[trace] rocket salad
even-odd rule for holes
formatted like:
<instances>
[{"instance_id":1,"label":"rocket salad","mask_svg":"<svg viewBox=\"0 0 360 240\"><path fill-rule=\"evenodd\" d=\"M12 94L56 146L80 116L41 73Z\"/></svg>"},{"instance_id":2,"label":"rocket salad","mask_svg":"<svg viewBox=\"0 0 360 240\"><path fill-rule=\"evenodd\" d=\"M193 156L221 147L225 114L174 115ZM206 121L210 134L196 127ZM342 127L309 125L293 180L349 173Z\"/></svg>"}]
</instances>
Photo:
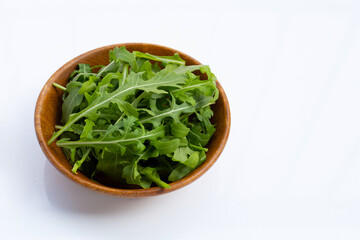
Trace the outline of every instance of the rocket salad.
<instances>
[{"instance_id":1,"label":"rocket salad","mask_svg":"<svg viewBox=\"0 0 360 240\"><path fill-rule=\"evenodd\" d=\"M87 64L79 64L77 69L70 75L69 83L64 87L54 83L54 86L64 91L63 98L61 125L55 126L56 131L48 142L49 145L57 139L56 145L62 148L71 165L74 175L79 171L93 179L99 173L116 182L124 182L146 188L156 185L165 188L171 187L168 183L181 179L206 160L206 145L215 131L215 127L210 121L213 114L210 105L214 104L218 97L218 93L215 76L206 65L185 66L185 61L177 54L170 56L156 56L151 54L134 51L130 52L124 47L117 47L109 52L109 64L105 66L91 66ZM198 70L207 78L200 80L199 76L193 73Z\"/></svg>"}]
</instances>

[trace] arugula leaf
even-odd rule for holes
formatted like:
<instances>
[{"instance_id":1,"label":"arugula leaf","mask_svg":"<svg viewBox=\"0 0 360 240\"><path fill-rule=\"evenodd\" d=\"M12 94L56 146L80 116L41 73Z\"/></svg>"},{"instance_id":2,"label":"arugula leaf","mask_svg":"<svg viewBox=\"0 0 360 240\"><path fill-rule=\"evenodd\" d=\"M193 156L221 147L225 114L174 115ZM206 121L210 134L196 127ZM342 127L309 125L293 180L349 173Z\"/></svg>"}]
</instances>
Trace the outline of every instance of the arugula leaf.
<instances>
[{"instance_id":1,"label":"arugula leaf","mask_svg":"<svg viewBox=\"0 0 360 240\"><path fill-rule=\"evenodd\" d=\"M185 137L188 133L189 133L190 129L180 122L177 122L173 121L170 126L171 128L171 134L176 137L181 138Z\"/></svg>"},{"instance_id":2,"label":"arugula leaf","mask_svg":"<svg viewBox=\"0 0 360 240\"><path fill-rule=\"evenodd\" d=\"M204 146L208 143L211 137L215 131L215 127L211 126L210 128L209 126L206 132L201 126L197 125L191 128L187 137L187 138L191 144L195 145L199 145Z\"/></svg>"},{"instance_id":3,"label":"arugula leaf","mask_svg":"<svg viewBox=\"0 0 360 240\"><path fill-rule=\"evenodd\" d=\"M70 115L74 110L76 107L80 105L83 100L84 95L80 94L79 91L82 87L82 84L78 82L70 82L66 87L68 94L65 98L63 102L62 109L62 122L64 123L68 121Z\"/></svg>"},{"instance_id":4,"label":"arugula leaf","mask_svg":"<svg viewBox=\"0 0 360 240\"><path fill-rule=\"evenodd\" d=\"M183 164L192 168L196 166L199 160L199 156L198 153L192 150L189 147L185 146L187 147L180 147L175 150L172 160L175 161L181 162Z\"/></svg>"},{"instance_id":5,"label":"arugula leaf","mask_svg":"<svg viewBox=\"0 0 360 240\"><path fill-rule=\"evenodd\" d=\"M95 81L97 80L97 77L93 76L91 76L90 75L89 80L85 81L82 85L80 89L78 90L78 94L81 94L82 95L87 92L92 92L95 88L96 90L96 85Z\"/></svg>"},{"instance_id":6,"label":"arugula leaf","mask_svg":"<svg viewBox=\"0 0 360 240\"><path fill-rule=\"evenodd\" d=\"M107 66L102 67L96 75L96 77L100 77L99 78L103 76L103 75L108 73L115 72L120 68L121 68L121 64L120 63L115 61L111 61Z\"/></svg>"},{"instance_id":7,"label":"arugula leaf","mask_svg":"<svg viewBox=\"0 0 360 240\"><path fill-rule=\"evenodd\" d=\"M88 156L90 154L91 150L89 147L83 155L82 158L73 165L72 172L76 174L77 174L77 171L80 166L81 168L81 166Z\"/></svg>"},{"instance_id":8,"label":"arugula leaf","mask_svg":"<svg viewBox=\"0 0 360 240\"><path fill-rule=\"evenodd\" d=\"M73 71L70 76L70 78L72 78L76 75L87 73L92 73L92 71L90 65L86 64L78 64L78 70Z\"/></svg>"},{"instance_id":9,"label":"arugula leaf","mask_svg":"<svg viewBox=\"0 0 360 240\"><path fill-rule=\"evenodd\" d=\"M206 97L199 99L198 100L194 105L191 105L187 103L183 103L179 105L176 102L176 98L172 96L172 102L171 107L166 109L162 111L157 108L155 103L150 104L151 111L155 113L155 116L150 116L139 121L142 123L150 123L154 125L154 127L156 127L160 126L162 120L167 117L172 117L175 122L179 122L179 117L181 114L188 113L193 113L193 112L209 103L211 99Z\"/></svg>"},{"instance_id":10,"label":"arugula leaf","mask_svg":"<svg viewBox=\"0 0 360 240\"><path fill-rule=\"evenodd\" d=\"M180 139L174 139L170 140L165 138L162 139L157 141L156 140L153 144L157 150L158 150L160 154L167 154L172 153L177 149L180 144Z\"/></svg>"},{"instance_id":11,"label":"arugula leaf","mask_svg":"<svg viewBox=\"0 0 360 240\"><path fill-rule=\"evenodd\" d=\"M160 179L159 175L156 170L155 168L147 167L145 168L144 168L140 171L142 175L146 176L149 180L154 182L159 186L163 188L171 188L170 185Z\"/></svg>"},{"instance_id":12,"label":"arugula leaf","mask_svg":"<svg viewBox=\"0 0 360 240\"><path fill-rule=\"evenodd\" d=\"M85 119L85 125L83 129L83 130L80 135L80 139L85 138L92 138L91 131L92 133L92 129L95 125L95 124L92 120L88 119Z\"/></svg>"},{"instance_id":13,"label":"arugula leaf","mask_svg":"<svg viewBox=\"0 0 360 240\"><path fill-rule=\"evenodd\" d=\"M176 89L171 91L172 94L177 98L185 102L187 102L191 104L195 104L195 99L191 96L195 95L193 93L188 91L197 91L206 96L212 96L216 94L217 89L215 80L210 79L206 80L200 80L199 77L191 73L188 73L189 77L185 85L182 86L182 88Z\"/></svg>"},{"instance_id":14,"label":"arugula leaf","mask_svg":"<svg viewBox=\"0 0 360 240\"><path fill-rule=\"evenodd\" d=\"M151 79L155 74L152 69L152 66L150 62L148 61L146 61L140 66L139 71L140 72L145 72L146 76L145 74L146 78L144 79Z\"/></svg>"},{"instance_id":15,"label":"arugula leaf","mask_svg":"<svg viewBox=\"0 0 360 240\"><path fill-rule=\"evenodd\" d=\"M128 63L133 71L137 71L138 68L135 55L126 50L127 49L123 46L123 47L116 47L112 50L110 50L109 54L111 62L112 61L114 61L119 60Z\"/></svg>"},{"instance_id":16,"label":"arugula leaf","mask_svg":"<svg viewBox=\"0 0 360 240\"><path fill-rule=\"evenodd\" d=\"M111 179L116 180L114 181L122 182L122 178L123 170L124 167L129 164L129 161L123 156L122 156L118 153L113 153L105 151L103 151L102 154L97 154L97 158L98 162L96 166L96 171L101 172Z\"/></svg>"},{"instance_id":17,"label":"arugula leaf","mask_svg":"<svg viewBox=\"0 0 360 240\"><path fill-rule=\"evenodd\" d=\"M142 160L146 160L152 157L157 157L159 154L159 152L155 150L155 151L150 148L149 148L140 155L128 165L124 167L123 172L123 176L128 184L136 184L142 186L143 188L147 188L151 186L152 181L156 181L161 184L162 181L157 179L158 178L157 171L152 173L156 175L152 179L149 175L150 172L153 172L147 169L142 169L142 167L137 165L141 159ZM141 176L142 173L143 174L149 178L145 178ZM140 169L141 174L139 173L138 169Z\"/></svg>"},{"instance_id":18,"label":"arugula leaf","mask_svg":"<svg viewBox=\"0 0 360 240\"><path fill-rule=\"evenodd\" d=\"M107 151L114 152L119 152L123 155L128 145L135 145L141 148L144 145L140 145L146 140L153 140L158 138L164 136L164 131L161 127L145 133L138 129L130 132L118 131L119 132L124 132L122 135L118 136L111 134L107 132L99 138L94 139L84 138L77 141L70 141L66 139L62 139L57 142L57 146L62 147L79 147L84 146L96 148L106 148Z\"/></svg>"},{"instance_id":19,"label":"arugula leaf","mask_svg":"<svg viewBox=\"0 0 360 240\"><path fill-rule=\"evenodd\" d=\"M141 175L138 170L138 166L137 161L133 161L132 163L125 167L124 167L122 176L125 178L127 183L130 184L135 184L140 186L144 188L149 188L151 184L151 181L147 179L142 178Z\"/></svg>"},{"instance_id":20,"label":"arugula leaf","mask_svg":"<svg viewBox=\"0 0 360 240\"><path fill-rule=\"evenodd\" d=\"M215 131L215 126L211 123L212 111L210 107L218 98L215 75L211 72L209 67L204 65L185 66L185 62L177 53L172 56L156 56L148 53L130 52L125 47L115 48L109 52L109 64L105 66L91 66L87 64L79 64L78 68L70 76L70 81L64 89L62 112L62 125L55 126L56 131L47 143L50 144L57 139L56 145L63 149L65 155L73 166L72 172L76 174L79 170L92 179L99 174L119 183L125 183L146 188L156 185L165 188L170 188L169 182L179 180L188 174L201 164L206 158L206 145ZM207 79L202 79L193 72L198 70L205 75ZM163 68L158 66L160 61ZM91 72L98 68L98 72Z\"/></svg>"},{"instance_id":21,"label":"arugula leaf","mask_svg":"<svg viewBox=\"0 0 360 240\"><path fill-rule=\"evenodd\" d=\"M169 181L175 181L179 180L184 177L200 165L206 160L206 156L205 152L200 152L199 156L199 160L196 166L195 167L191 167L186 165L180 164L171 172L168 178Z\"/></svg>"},{"instance_id":22,"label":"arugula leaf","mask_svg":"<svg viewBox=\"0 0 360 240\"><path fill-rule=\"evenodd\" d=\"M148 53L144 53L137 51L132 52L134 53L136 57L143 58L151 60L158 61L162 62L166 64L172 63L174 64L185 65L185 61L182 59L181 58L178 53L175 53L174 56L156 56Z\"/></svg>"}]
</instances>

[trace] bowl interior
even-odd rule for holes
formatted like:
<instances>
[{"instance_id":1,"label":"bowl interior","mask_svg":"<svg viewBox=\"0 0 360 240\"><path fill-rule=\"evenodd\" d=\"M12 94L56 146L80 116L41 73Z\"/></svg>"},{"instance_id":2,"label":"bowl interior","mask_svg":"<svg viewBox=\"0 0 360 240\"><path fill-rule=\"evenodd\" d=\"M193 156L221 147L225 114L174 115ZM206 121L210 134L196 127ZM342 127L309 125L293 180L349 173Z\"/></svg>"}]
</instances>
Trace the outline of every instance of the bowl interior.
<instances>
[{"instance_id":1,"label":"bowl interior","mask_svg":"<svg viewBox=\"0 0 360 240\"><path fill-rule=\"evenodd\" d=\"M222 152L227 140L230 128L230 111L228 102L224 91L218 81L217 84L220 94L216 104L212 106L214 113L212 120L216 125L216 132L212 137L208 145L207 160L200 166L181 180L171 183L171 189L163 189L159 187L153 187L149 189L132 189L134 186L117 186L103 179L101 180L103 184L95 182L91 180L81 173L76 175L71 172L72 167L62 152L61 148L57 147L55 142L47 146L47 142L51 137L54 132L54 126L60 123L61 117L62 91L52 86L54 82L64 86L67 84L69 76L79 63L86 63L92 66L99 65L107 65L109 62L108 52L116 46L125 46L130 51L138 50L136 51L146 52L157 55L172 55L177 52L186 61L186 65L193 65L200 64L198 61L187 55L176 50L162 46L152 44L136 43L126 43L107 46L92 50L77 57L67 63L54 73L45 85L40 94L37 103L35 113L35 128L39 143L42 149L49 160L59 171L76 182L92 189L108 193L125 197L137 197L150 196L172 191L182 187L190 183L198 178L212 166Z\"/></svg>"}]
</instances>

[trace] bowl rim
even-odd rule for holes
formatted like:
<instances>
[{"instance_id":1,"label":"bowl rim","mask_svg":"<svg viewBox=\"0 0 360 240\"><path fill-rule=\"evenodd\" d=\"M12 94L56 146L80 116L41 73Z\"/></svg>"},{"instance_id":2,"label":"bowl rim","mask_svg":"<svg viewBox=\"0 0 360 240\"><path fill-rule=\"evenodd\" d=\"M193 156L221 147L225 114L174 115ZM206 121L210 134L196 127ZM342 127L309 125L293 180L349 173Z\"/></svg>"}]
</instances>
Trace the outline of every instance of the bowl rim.
<instances>
[{"instance_id":1,"label":"bowl rim","mask_svg":"<svg viewBox=\"0 0 360 240\"><path fill-rule=\"evenodd\" d=\"M112 49L116 47L125 46L133 46L134 44L152 46L165 49L172 52L176 52L194 61L197 65L201 63L190 56L180 51L165 46L149 43L144 43L132 42L130 43L121 43L108 45L93 49L77 56L66 63L57 70L47 81L41 90L36 103L34 118L34 123L36 135L41 148L47 158L56 169L71 180L83 186L91 189L95 191L117 196L129 198L144 197L159 195L177 190L191 183L196 180L212 167L219 157L224 149L229 135L231 122L230 107L226 94L218 80L216 80L217 87L224 100L227 125L225 135L220 141L212 158L207 158L206 161L197 168L183 178L177 181L169 183L172 188L166 189L159 187L153 187L146 189L121 189L100 184L89 179L85 180L79 177L78 174L74 174L66 168L50 150L46 140L42 133L41 117L41 112L45 97L49 88L52 87L52 83L59 77L60 73L69 67L74 63L86 57L108 49Z\"/></svg>"}]
</instances>

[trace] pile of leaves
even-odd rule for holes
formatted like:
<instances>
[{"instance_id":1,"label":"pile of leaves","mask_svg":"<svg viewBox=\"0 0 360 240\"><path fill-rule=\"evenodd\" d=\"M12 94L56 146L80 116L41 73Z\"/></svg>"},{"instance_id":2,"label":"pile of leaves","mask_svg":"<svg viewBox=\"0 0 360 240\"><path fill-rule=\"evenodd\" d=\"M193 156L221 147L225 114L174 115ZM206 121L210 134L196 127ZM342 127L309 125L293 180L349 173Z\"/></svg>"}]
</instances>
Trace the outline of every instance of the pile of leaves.
<instances>
[{"instance_id":1,"label":"pile of leaves","mask_svg":"<svg viewBox=\"0 0 360 240\"><path fill-rule=\"evenodd\" d=\"M216 78L207 65L200 65L185 66L185 62L177 53L172 56L157 56L136 51L130 52L124 47L117 47L109 52L110 63L106 66L91 66L87 64L79 64L77 69L71 74L69 83L64 87L54 84L54 86L63 90L62 125L56 125L57 131L48 142L49 145L57 139L56 145L61 147L73 167L72 172L76 174L78 170L92 178L99 173L116 182L121 182L148 188L153 184L165 188L170 188L169 182L181 179L201 164L206 158L206 145L215 131L215 126L211 124L210 120L213 114L210 105L215 103L218 97L218 91L216 87ZM208 79L201 79L192 72L198 70Z\"/></svg>"}]
</instances>

